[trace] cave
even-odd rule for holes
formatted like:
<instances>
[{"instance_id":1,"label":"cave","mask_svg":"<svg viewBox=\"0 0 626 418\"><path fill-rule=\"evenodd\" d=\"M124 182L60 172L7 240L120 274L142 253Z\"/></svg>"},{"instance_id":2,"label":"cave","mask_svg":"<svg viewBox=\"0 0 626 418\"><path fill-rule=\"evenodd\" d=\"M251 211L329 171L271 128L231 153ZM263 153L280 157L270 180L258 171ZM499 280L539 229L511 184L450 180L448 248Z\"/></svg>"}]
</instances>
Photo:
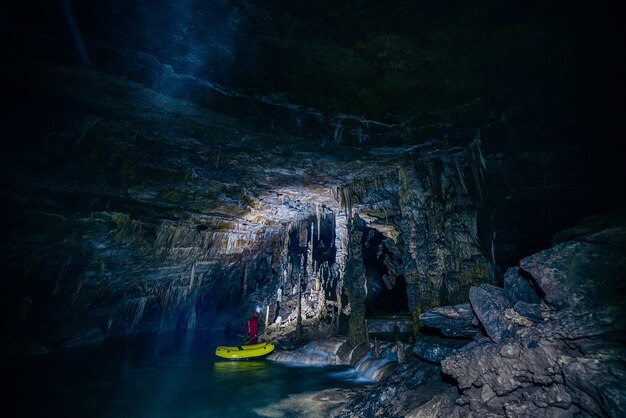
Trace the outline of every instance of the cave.
<instances>
[{"instance_id":1,"label":"cave","mask_svg":"<svg viewBox=\"0 0 626 418\"><path fill-rule=\"evenodd\" d=\"M626 415L626 239L625 155L623 149L625 110L623 25L616 6L558 1L501 3L495 0L362 0L305 2L292 0L122 1L59 0L38 5L10 4L5 7L4 132L0 155L2 208L1 355L9 381L8 408L16 416L165 416L614 417Z\"/></svg>"},{"instance_id":2,"label":"cave","mask_svg":"<svg viewBox=\"0 0 626 418\"><path fill-rule=\"evenodd\" d=\"M375 229L368 228L363 232L362 243L362 252L366 278L367 296L365 300L366 308L366 316L372 316L388 314L409 313L406 291L406 281L403 274L395 275L385 263L391 264L399 261L394 259L394 253L387 248L383 242L385 236Z\"/></svg>"}]
</instances>

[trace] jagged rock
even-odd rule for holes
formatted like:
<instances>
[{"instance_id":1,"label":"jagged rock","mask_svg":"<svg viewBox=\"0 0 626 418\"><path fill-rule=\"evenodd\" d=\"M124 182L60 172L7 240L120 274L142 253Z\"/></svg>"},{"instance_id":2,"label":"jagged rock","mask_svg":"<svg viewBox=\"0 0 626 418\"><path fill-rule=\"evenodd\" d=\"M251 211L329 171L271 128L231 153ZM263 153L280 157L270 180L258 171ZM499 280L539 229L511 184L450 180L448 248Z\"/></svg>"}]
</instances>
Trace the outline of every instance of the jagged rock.
<instances>
[{"instance_id":1,"label":"jagged rock","mask_svg":"<svg viewBox=\"0 0 626 418\"><path fill-rule=\"evenodd\" d=\"M484 284L470 289L470 302L474 312L492 341L499 342L509 335L511 324L506 318L504 314L505 310L512 307L511 303L504 295L504 290L491 285Z\"/></svg>"},{"instance_id":2,"label":"jagged rock","mask_svg":"<svg viewBox=\"0 0 626 418\"><path fill-rule=\"evenodd\" d=\"M442 338L431 336L422 336L413 346L413 353L421 359L434 363L439 363L445 358L455 353L460 348L470 342L469 340Z\"/></svg>"},{"instance_id":3,"label":"jagged rock","mask_svg":"<svg viewBox=\"0 0 626 418\"><path fill-rule=\"evenodd\" d=\"M415 388L419 386L424 384L428 379L432 375L439 371L439 368L427 364L429 363L420 362L418 366L413 366L413 368L409 368L410 373L405 372L405 376L406 380L404 380L407 387L411 388ZM395 374L391 380L395 383L398 383L398 377L402 378L403 373L401 372L396 375Z\"/></svg>"},{"instance_id":4,"label":"jagged rock","mask_svg":"<svg viewBox=\"0 0 626 418\"><path fill-rule=\"evenodd\" d=\"M504 317L508 320L517 325L524 326L532 326L533 322L527 318L526 318L518 313L513 309L511 308L507 308L504 313Z\"/></svg>"},{"instance_id":5,"label":"jagged rock","mask_svg":"<svg viewBox=\"0 0 626 418\"><path fill-rule=\"evenodd\" d=\"M580 411L597 416L623 416L626 410L622 400L626 398L626 370L623 361L626 355L622 342L626 337L624 330L604 316L576 314L573 310L554 312L548 320L531 327L518 328L509 338L499 343L493 343L488 340L473 342L462 348L455 354L442 361L442 371L456 379L463 394L457 402L476 414L491 414L495 416L572 416ZM615 335L618 341L611 341L608 335Z\"/></svg>"},{"instance_id":6,"label":"jagged rock","mask_svg":"<svg viewBox=\"0 0 626 418\"><path fill-rule=\"evenodd\" d=\"M534 322L538 322L543 320L541 308L539 304L534 304L528 303L521 301L515 303L513 308L518 314Z\"/></svg>"},{"instance_id":7,"label":"jagged rock","mask_svg":"<svg viewBox=\"0 0 626 418\"><path fill-rule=\"evenodd\" d=\"M456 390L449 388L433 397L429 401L406 414L405 418L446 418L459 416L459 412L460 408L455 403L457 396Z\"/></svg>"},{"instance_id":8,"label":"jagged rock","mask_svg":"<svg viewBox=\"0 0 626 418\"><path fill-rule=\"evenodd\" d=\"M554 247L520 260L520 266L533 276L545 294L545 301L555 308L562 308L569 306L581 309L603 309L608 306L624 307L623 296L626 292L626 254L626 223L608 224L602 222L602 218L595 217L595 225L600 225L596 228L586 227L572 234L575 240L560 243Z\"/></svg>"},{"instance_id":9,"label":"jagged rock","mask_svg":"<svg viewBox=\"0 0 626 418\"><path fill-rule=\"evenodd\" d=\"M531 284L528 278L522 276L521 271L519 267L513 267L508 269L504 276L504 288L505 296L514 303L520 301L530 303L538 303L540 300L539 296Z\"/></svg>"},{"instance_id":10,"label":"jagged rock","mask_svg":"<svg viewBox=\"0 0 626 418\"><path fill-rule=\"evenodd\" d=\"M475 316L469 303L459 305L439 307L430 310L421 314L420 319L423 326L433 328L440 330L443 335L451 337L473 337L479 329L474 324Z\"/></svg>"}]
</instances>

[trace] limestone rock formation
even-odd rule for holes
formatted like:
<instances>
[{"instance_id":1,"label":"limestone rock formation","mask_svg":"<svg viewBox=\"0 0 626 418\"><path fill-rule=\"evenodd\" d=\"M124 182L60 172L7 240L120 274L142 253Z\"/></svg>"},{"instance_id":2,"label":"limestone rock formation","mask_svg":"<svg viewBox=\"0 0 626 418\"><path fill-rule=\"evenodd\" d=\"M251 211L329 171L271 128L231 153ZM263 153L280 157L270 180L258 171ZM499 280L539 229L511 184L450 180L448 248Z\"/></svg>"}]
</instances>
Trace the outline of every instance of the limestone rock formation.
<instances>
[{"instance_id":1,"label":"limestone rock formation","mask_svg":"<svg viewBox=\"0 0 626 418\"><path fill-rule=\"evenodd\" d=\"M511 333L491 342L484 339L469 344L442 362L442 371L454 377L464 394L456 402L476 414L489 414L495 416L620 416L625 414L626 384L625 350L626 332L623 302L617 298L608 296L607 283L613 292L619 291L621 284L614 274L619 275L626 257L623 225L611 225L592 231L521 261L521 266L531 272L545 295L545 302L556 308L550 309L518 301L514 308L532 321L523 322L510 329ZM605 236L607 241L583 246L592 236ZM500 318L507 313L503 304L497 308ZM488 321L482 324L488 329ZM608 239L612 247L607 248Z\"/></svg>"},{"instance_id":2,"label":"limestone rock formation","mask_svg":"<svg viewBox=\"0 0 626 418\"><path fill-rule=\"evenodd\" d=\"M251 312L259 313L262 336L287 349L341 336L349 341L324 349L342 356L349 350L351 366L370 349L367 316L382 320L395 315L413 319L392 332L398 361L406 354L399 333L429 335L414 347L422 358L443 363L444 379L458 378L463 395L438 377L439 367L412 357L374 391L376 398L367 400L364 389L354 407L359 414L396 416L461 415L623 414L621 377L626 265L624 210L589 220L550 239L558 231L591 214L623 205L624 158L618 146L623 128L622 22L609 6L548 1L503 3L497 0L346 1L236 0L171 2L134 0L82 1L61 0L32 7L14 1L6 6L3 36L8 39L3 137L0 154L1 304L0 355L37 355L146 334L222 333L233 340L240 335ZM452 354L457 342L433 339L431 334L471 343ZM429 377L432 388L418 388Z\"/></svg>"},{"instance_id":3,"label":"limestone rock formation","mask_svg":"<svg viewBox=\"0 0 626 418\"><path fill-rule=\"evenodd\" d=\"M626 325L623 302L617 298L606 298L601 305L597 296L607 290L597 289L612 280L618 290L620 281L611 276L626 257L623 225L612 216L612 222L596 218L596 228L584 227L584 234L577 234L575 240L563 242L548 250L527 258L523 265L532 267L533 274L545 274L547 278L531 276L540 287L543 282L547 288L539 287L540 303L531 303L521 300L515 302L505 297L506 290L484 284L470 290L471 305L486 335L478 338L455 350L440 350L430 335L415 343L415 354L433 361L441 359L441 373L452 378L451 386L442 383L428 399L420 399L415 395L412 406L407 410L401 409L410 403L391 402L384 398L367 402L357 397L353 403L345 408L341 416L356 416L351 414L424 417L429 416L463 417L470 416L511 417L563 417L586 416L614 417L626 415ZM442 313L458 317L459 306L438 308L423 314L426 323L438 325L449 333L448 320L442 321ZM551 291L561 286L572 296L586 294L588 299L572 299L569 303L557 304L556 294L552 294L552 304L547 303ZM570 283L582 280L576 273L589 272L605 279L594 282L590 280L582 281L580 286L569 287ZM412 390L402 385L393 389L394 399L407 399ZM611 242L612 251L605 252L607 241L594 243L594 247L578 245L590 242L590 237L604 237ZM391 378L370 393L379 394L391 390ZM519 270L515 269L509 274L519 279ZM437 385L422 388L428 393ZM606 257L614 257L612 263L605 263ZM545 262L546 266L539 265L539 258Z\"/></svg>"},{"instance_id":4,"label":"limestone rock formation","mask_svg":"<svg viewBox=\"0 0 626 418\"><path fill-rule=\"evenodd\" d=\"M421 314L420 319L423 326L438 329L444 336L455 337L473 337L478 331L476 319L469 303L457 305L437 307Z\"/></svg>"},{"instance_id":5,"label":"limestone rock formation","mask_svg":"<svg viewBox=\"0 0 626 418\"><path fill-rule=\"evenodd\" d=\"M470 342L470 340L444 338L440 338L432 336L422 336L413 346L413 354L423 360L434 363L440 363L443 359L448 357L455 353L462 347Z\"/></svg>"}]
</instances>

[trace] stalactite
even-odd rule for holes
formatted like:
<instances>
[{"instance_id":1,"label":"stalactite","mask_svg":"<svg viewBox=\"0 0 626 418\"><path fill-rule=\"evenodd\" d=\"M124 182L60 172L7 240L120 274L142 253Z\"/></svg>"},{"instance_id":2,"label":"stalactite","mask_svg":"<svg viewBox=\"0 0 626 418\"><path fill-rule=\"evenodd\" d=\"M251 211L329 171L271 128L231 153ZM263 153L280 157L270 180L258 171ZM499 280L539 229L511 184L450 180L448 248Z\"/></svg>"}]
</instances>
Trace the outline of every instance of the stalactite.
<instances>
[{"instance_id":1,"label":"stalactite","mask_svg":"<svg viewBox=\"0 0 626 418\"><path fill-rule=\"evenodd\" d=\"M298 341L302 339L303 335L302 318L302 273L304 265L304 259L302 256L301 261L301 269L298 275L298 301L297 308L296 331L296 337Z\"/></svg>"},{"instance_id":2,"label":"stalactite","mask_svg":"<svg viewBox=\"0 0 626 418\"><path fill-rule=\"evenodd\" d=\"M195 273L195 269L196 265L195 261L192 266L192 267L189 284L189 289L192 289L194 281Z\"/></svg>"},{"instance_id":3,"label":"stalactite","mask_svg":"<svg viewBox=\"0 0 626 418\"><path fill-rule=\"evenodd\" d=\"M315 224L311 223L310 230L310 239L307 243L306 266L306 279L307 281L314 277L313 255L314 239L313 240L314 225Z\"/></svg>"},{"instance_id":4,"label":"stalactite","mask_svg":"<svg viewBox=\"0 0 626 418\"><path fill-rule=\"evenodd\" d=\"M318 204L315 205L316 210L317 228L317 236L318 242L321 238L320 237L320 227L321 221L320 208Z\"/></svg>"},{"instance_id":5,"label":"stalactite","mask_svg":"<svg viewBox=\"0 0 626 418\"><path fill-rule=\"evenodd\" d=\"M459 162L458 159L455 159L455 165L457 172L459 180L459 183L461 187L461 190L463 194L467 194L467 188L465 184L463 171L462 170Z\"/></svg>"},{"instance_id":6,"label":"stalactite","mask_svg":"<svg viewBox=\"0 0 626 418\"><path fill-rule=\"evenodd\" d=\"M483 155L481 148L480 131L478 131L477 134L472 142L469 146L471 156L471 160L470 164L477 192L480 200L480 204L482 205L484 201L482 186L482 184L484 181L484 176L483 171L486 170L486 162Z\"/></svg>"},{"instance_id":7,"label":"stalactite","mask_svg":"<svg viewBox=\"0 0 626 418\"><path fill-rule=\"evenodd\" d=\"M338 122L334 133L334 139L336 143L340 143L342 137L343 129L344 129L341 124L341 122Z\"/></svg>"},{"instance_id":8,"label":"stalactite","mask_svg":"<svg viewBox=\"0 0 626 418\"><path fill-rule=\"evenodd\" d=\"M136 326L142 318L145 307L147 300L147 296L143 296L141 297L140 297L138 302L136 302L136 306L134 312L133 319L130 325L130 330L132 331Z\"/></svg>"},{"instance_id":9,"label":"stalactite","mask_svg":"<svg viewBox=\"0 0 626 418\"><path fill-rule=\"evenodd\" d=\"M243 270L245 271L243 273L243 277L242 294L244 298L247 294L247 285L248 287L247 280L247 267L245 263L244 262Z\"/></svg>"},{"instance_id":10,"label":"stalactite","mask_svg":"<svg viewBox=\"0 0 626 418\"><path fill-rule=\"evenodd\" d=\"M341 198L341 202L342 208L346 214L348 220L352 219L352 189L350 185L345 186L340 187Z\"/></svg>"},{"instance_id":11,"label":"stalactite","mask_svg":"<svg viewBox=\"0 0 626 418\"><path fill-rule=\"evenodd\" d=\"M478 173L479 169L476 166L475 160L472 160L471 167L473 176L475 183L476 188L479 199L481 206L483 203L483 196L481 182L480 177Z\"/></svg>"}]
</instances>

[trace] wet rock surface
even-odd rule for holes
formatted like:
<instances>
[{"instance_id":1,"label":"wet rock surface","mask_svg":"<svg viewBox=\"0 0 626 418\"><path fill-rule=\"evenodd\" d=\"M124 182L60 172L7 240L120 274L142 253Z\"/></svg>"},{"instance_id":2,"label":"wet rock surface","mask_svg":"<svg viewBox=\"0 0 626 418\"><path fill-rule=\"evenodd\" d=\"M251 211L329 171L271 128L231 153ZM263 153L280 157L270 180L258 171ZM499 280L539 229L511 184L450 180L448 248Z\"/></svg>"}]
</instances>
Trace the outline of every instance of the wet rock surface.
<instances>
[{"instance_id":1,"label":"wet rock surface","mask_svg":"<svg viewBox=\"0 0 626 418\"><path fill-rule=\"evenodd\" d=\"M595 246L595 258L586 246L585 257L579 258L579 241L566 241L549 250L530 257L534 262L541 257L547 262L561 260L558 266L551 264L549 280L536 279L538 284L546 283L545 298L534 304L519 300L514 304L504 296L506 291L484 284L469 291L484 334L440 360L442 376L451 378L450 385L422 387L432 395L423 402L415 402L409 411L400 412L400 402L391 402L383 397L381 401L371 400L367 402L357 397L339 416L365 416L458 417L480 416L499 417L616 417L626 415L626 321L624 317L624 304L616 298L605 300L604 306L598 306L595 292L587 292L589 299L569 302L567 307L558 308L547 303L548 294L553 286L567 285L558 281L563 272L557 268L562 265L566 272L593 272L604 277L614 272L625 256L623 235L626 231L620 223L600 221L601 229L585 227L583 235L577 234L576 239L585 242L591 237L610 237L611 244L623 254L612 263L604 263L605 257L616 252L604 253L602 246ZM403 383L392 389L384 386L392 377L370 392L381 397L385 390L393 392L395 399L401 399L412 390ZM429 336L415 345L420 353L433 346ZM605 282L601 280L595 283L586 280L588 287L602 286ZM590 264L590 259L601 262L592 266L580 264L584 261ZM539 266L531 270L545 274L546 269ZM412 373L422 382L418 366ZM583 286L571 288L571 292L585 290Z\"/></svg>"},{"instance_id":2,"label":"wet rock surface","mask_svg":"<svg viewBox=\"0 0 626 418\"><path fill-rule=\"evenodd\" d=\"M347 338L331 338L333 339L316 340L294 350L287 351L283 350L278 350L267 356L267 360L283 363L320 366L325 365L345 365L354 364L359 358L353 360L351 355L355 351L347 344Z\"/></svg>"},{"instance_id":3,"label":"wet rock surface","mask_svg":"<svg viewBox=\"0 0 626 418\"><path fill-rule=\"evenodd\" d=\"M344 406L349 403L354 394L353 390L343 389L328 389L321 392L313 392L290 395L288 398L276 403L260 408L255 409L254 412L262 417L275 418L281 418L287 416L295 416L309 418L329 417L338 414Z\"/></svg>"},{"instance_id":4,"label":"wet rock surface","mask_svg":"<svg viewBox=\"0 0 626 418\"><path fill-rule=\"evenodd\" d=\"M420 361L415 358L406 363L398 366L392 375L370 388L364 388L358 391L352 401L337 417L346 418L383 416L388 417L398 417L405 416L406 412L427 401L433 394L441 391L446 385L442 383L438 377L438 367L429 363Z\"/></svg>"}]
</instances>

